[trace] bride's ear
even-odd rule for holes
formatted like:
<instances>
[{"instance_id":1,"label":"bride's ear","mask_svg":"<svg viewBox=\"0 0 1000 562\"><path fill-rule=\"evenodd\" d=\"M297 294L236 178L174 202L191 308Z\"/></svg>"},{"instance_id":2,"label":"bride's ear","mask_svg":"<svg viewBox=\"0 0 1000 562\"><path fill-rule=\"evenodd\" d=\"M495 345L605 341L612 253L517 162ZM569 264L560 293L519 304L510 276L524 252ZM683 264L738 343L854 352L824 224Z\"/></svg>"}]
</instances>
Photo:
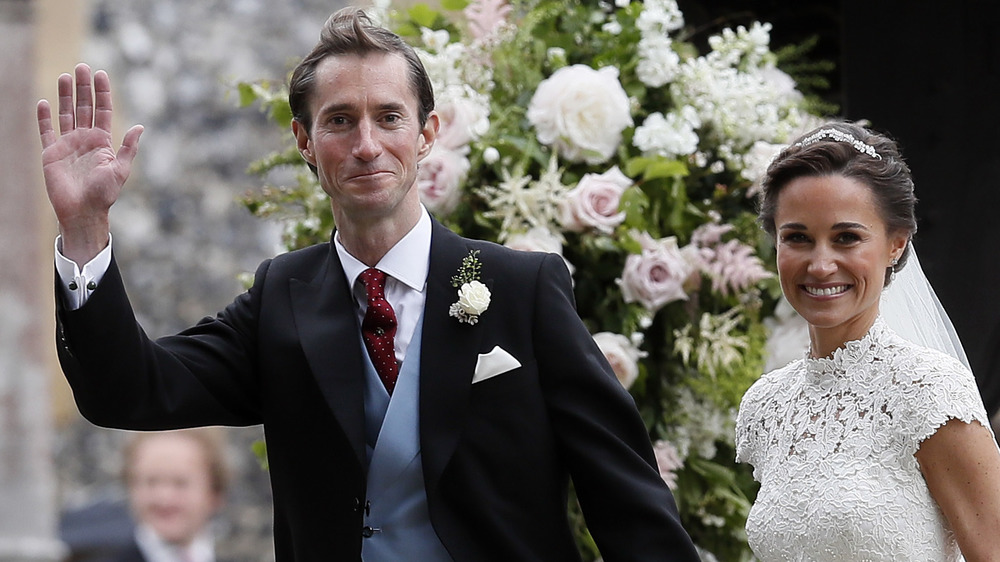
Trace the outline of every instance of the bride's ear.
<instances>
[{"instance_id":1,"label":"bride's ear","mask_svg":"<svg viewBox=\"0 0 1000 562\"><path fill-rule=\"evenodd\" d=\"M899 232L890 236L889 242L890 248L890 253L889 258L890 262L895 262L902 258L906 248L910 241L910 237L908 233L903 232Z\"/></svg>"}]
</instances>

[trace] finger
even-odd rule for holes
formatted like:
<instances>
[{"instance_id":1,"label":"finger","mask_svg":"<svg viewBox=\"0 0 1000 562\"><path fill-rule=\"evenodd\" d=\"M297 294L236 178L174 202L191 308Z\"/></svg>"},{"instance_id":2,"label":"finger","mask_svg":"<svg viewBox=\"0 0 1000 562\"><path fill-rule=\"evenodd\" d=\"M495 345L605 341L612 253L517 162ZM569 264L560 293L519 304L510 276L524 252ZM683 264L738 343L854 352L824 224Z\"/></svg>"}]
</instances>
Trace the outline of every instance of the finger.
<instances>
[{"instance_id":1,"label":"finger","mask_svg":"<svg viewBox=\"0 0 1000 562\"><path fill-rule=\"evenodd\" d=\"M112 99L110 83L110 79L105 71L99 70L94 75L95 110L94 117L94 127L104 130L110 133L112 122Z\"/></svg>"},{"instance_id":2,"label":"finger","mask_svg":"<svg viewBox=\"0 0 1000 562\"><path fill-rule=\"evenodd\" d=\"M123 139L122 144L116 154L116 159L121 167L122 177L123 181L128 176L132 162L136 155L138 150L139 139L145 128L141 125L133 125L126 133Z\"/></svg>"},{"instance_id":3,"label":"finger","mask_svg":"<svg viewBox=\"0 0 1000 562\"><path fill-rule=\"evenodd\" d=\"M61 134L66 134L75 129L75 114L73 104L73 79L71 75L63 73L58 80L58 95L59 125Z\"/></svg>"},{"instance_id":4,"label":"finger","mask_svg":"<svg viewBox=\"0 0 1000 562\"><path fill-rule=\"evenodd\" d=\"M93 109L92 78L91 69L85 64L82 63L77 65L75 69L76 81L76 126L79 128L90 128L93 124Z\"/></svg>"},{"instance_id":5,"label":"finger","mask_svg":"<svg viewBox=\"0 0 1000 562\"><path fill-rule=\"evenodd\" d=\"M36 110L39 132L43 149L53 144L57 138L52 126L51 112L51 108L48 101L43 99L38 102Z\"/></svg>"}]
</instances>

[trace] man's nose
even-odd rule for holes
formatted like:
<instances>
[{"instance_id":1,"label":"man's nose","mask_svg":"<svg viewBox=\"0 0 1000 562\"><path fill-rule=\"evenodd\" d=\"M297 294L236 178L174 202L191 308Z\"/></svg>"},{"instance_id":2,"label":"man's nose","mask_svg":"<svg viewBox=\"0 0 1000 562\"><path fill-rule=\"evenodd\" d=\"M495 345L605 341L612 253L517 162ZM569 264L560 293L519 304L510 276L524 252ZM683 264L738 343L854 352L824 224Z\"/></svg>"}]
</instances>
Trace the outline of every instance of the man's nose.
<instances>
[{"instance_id":1,"label":"man's nose","mask_svg":"<svg viewBox=\"0 0 1000 562\"><path fill-rule=\"evenodd\" d=\"M364 121L359 125L356 140L352 153L357 158L366 161L374 160L381 152L382 148L378 138L378 133L377 128L372 124Z\"/></svg>"}]
</instances>

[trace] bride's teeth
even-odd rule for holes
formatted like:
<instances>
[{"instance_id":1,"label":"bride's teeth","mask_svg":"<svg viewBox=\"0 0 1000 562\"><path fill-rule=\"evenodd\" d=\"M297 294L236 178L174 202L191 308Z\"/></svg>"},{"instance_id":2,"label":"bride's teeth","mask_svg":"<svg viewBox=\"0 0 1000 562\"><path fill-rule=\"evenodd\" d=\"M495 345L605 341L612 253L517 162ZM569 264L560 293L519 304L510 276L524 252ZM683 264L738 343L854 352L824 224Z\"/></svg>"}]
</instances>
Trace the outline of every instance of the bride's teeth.
<instances>
[{"instance_id":1,"label":"bride's teeth","mask_svg":"<svg viewBox=\"0 0 1000 562\"><path fill-rule=\"evenodd\" d=\"M846 284L842 286L833 287L825 288L821 288L805 287L805 290L809 293L816 296L831 296L842 293L846 291L848 287Z\"/></svg>"}]
</instances>

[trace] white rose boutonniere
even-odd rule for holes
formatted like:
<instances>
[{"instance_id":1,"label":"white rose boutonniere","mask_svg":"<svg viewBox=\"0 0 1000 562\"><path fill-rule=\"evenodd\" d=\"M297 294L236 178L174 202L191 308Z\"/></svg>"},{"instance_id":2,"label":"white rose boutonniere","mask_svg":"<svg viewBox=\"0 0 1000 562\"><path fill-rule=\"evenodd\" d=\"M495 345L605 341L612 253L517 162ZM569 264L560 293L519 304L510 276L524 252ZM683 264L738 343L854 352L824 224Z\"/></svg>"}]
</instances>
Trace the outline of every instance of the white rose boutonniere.
<instances>
[{"instance_id":1,"label":"white rose boutonniere","mask_svg":"<svg viewBox=\"0 0 1000 562\"><path fill-rule=\"evenodd\" d=\"M456 318L460 321L472 325L477 323L480 315L487 310L491 301L491 294L488 287L479 281L481 265L478 259L479 250L472 250L469 255L464 258L458 272L452 279L452 285L458 289L458 301L452 304L449 310L449 315Z\"/></svg>"}]
</instances>

